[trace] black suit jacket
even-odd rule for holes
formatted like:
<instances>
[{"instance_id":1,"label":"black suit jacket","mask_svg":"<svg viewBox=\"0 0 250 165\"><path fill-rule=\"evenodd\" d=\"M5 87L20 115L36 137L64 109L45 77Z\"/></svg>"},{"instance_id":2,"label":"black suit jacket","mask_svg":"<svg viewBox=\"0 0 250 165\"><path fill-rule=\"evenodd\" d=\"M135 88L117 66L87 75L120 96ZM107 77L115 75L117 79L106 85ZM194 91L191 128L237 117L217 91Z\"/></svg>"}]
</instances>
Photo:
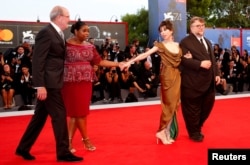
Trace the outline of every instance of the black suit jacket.
<instances>
[{"instance_id":1,"label":"black suit jacket","mask_svg":"<svg viewBox=\"0 0 250 165\"><path fill-rule=\"evenodd\" d=\"M182 78L181 85L184 87L193 89L194 91L201 92L205 92L211 85L211 83L215 82L215 76L219 75L218 68L216 64L211 42L207 39L205 38L208 48L208 52L201 44L194 34L190 34L190 35L186 37L180 42L180 46L184 55L189 51L192 55L192 59L187 59L183 57L182 56L181 67L181 72ZM212 61L212 65L210 69L205 69L200 67L201 61L203 61L204 60L210 60Z\"/></svg>"},{"instance_id":2,"label":"black suit jacket","mask_svg":"<svg viewBox=\"0 0 250 165\"><path fill-rule=\"evenodd\" d=\"M49 24L40 31L36 36L34 50L32 60L32 67L33 81L34 87L59 88L62 88L63 84L64 58L65 60L65 42L60 36L53 26Z\"/></svg>"}]
</instances>

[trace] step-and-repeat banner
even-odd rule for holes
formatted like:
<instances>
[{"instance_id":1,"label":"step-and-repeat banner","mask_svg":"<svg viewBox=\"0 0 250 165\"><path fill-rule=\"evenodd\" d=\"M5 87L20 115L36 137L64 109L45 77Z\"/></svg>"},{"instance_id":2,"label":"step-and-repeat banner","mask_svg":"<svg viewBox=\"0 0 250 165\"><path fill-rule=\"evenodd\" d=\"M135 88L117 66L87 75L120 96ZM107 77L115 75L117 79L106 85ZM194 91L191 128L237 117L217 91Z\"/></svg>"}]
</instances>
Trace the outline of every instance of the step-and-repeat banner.
<instances>
[{"instance_id":1,"label":"step-and-repeat banner","mask_svg":"<svg viewBox=\"0 0 250 165\"><path fill-rule=\"evenodd\" d=\"M158 31L158 27L161 21L168 19L172 21L173 21L174 27L174 40L178 42L184 37L186 36L187 17L186 10L186 0L148 0L149 10L149 42L148 46L152 46L153 41L156 40L161 41L161 38Z\"/></svg>"},{"instance_id":2,"label":"step-and-repeat banner","mask_svg":"<svg viewBox=\"0 0 250 165\"><path fill-rule=\"evenodd\" d=\"M149 37L148 46L152 46L154 40L162 41L158 31L158 27L161 21L168 19L174 22L174 40L178 42L187 35L187 21L186 4L186 0L148 0L149 10ZM233 45L237 47L239 51L243 51L244 49L248 50L249 55L250 53L250 29L232 29L214 28L216 29L210 28L206 28L205 35L213 44L219 44L221 48L226 49L224 48L230 49Z\"/></svg>"},{"instance_id":3,"label":"step-and-repeat banner","mask_svg":"<svg viewBox=\"0 0 250 165\"><path fill-rule=\"evenodd\" d=\"M244 49L248 50L249 55L250 53L250 30L248 29L238 29L216 28L214 29L210 28L206 28L205 33L206 38L208 38L214 46L214 44L219 44L220 47L224 49L226 48L230 50L231 46L235 46L237 47L239 51L243 51Z\"/></svg>"},{"instance_id":4,"label":"step-and-repeat banner","mask_svg":"<svg viewBox=\"0 0 250 165\"><path fill-rule=\"evenodd\" d=\"M19 45L25 42L29 43L30 45L34 45L35 43L35 38L40 29L49 23L45 23L39 22L41 23L31 22L20 22L4 21L0 21L0 51L3 52L8 49L10 48L14 48ZM128 28L127 23L121 22L85 22L89 25L90 33L90 37L94 38L95 42L95 44L100 45L104 43L107 37L111 38L112 42L117 43L118 43L122 51L128 43ZM70 27L64 32L65 34L65 38L71 37L70 28L72 26L68 26ZM72 24L73 22L69 23Z\"/></svg>"}]
</instances>

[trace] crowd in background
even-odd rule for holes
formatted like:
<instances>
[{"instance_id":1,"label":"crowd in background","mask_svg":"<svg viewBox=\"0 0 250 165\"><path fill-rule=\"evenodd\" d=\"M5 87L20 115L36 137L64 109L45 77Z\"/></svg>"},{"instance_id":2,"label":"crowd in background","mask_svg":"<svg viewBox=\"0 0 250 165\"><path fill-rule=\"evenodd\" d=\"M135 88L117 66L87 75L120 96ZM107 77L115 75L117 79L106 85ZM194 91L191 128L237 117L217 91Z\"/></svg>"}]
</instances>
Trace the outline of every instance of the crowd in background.
<instances>
[{"instance_id":1,"label":"crowd in background","mask_svg":"<svg viewBox=\"0 0 250 165\"><path fill-rule=\"evenodd\" d=\"M18 95L19 93L22 97L23 103L25 105L32 105L32 101L35 97L35 89L33 89L32 82L32 48L29 44L25 43L21 44L15 48L7 50L5 53L0 53L1 65L0 69L1 79L1 93L3 101L4 107L5 109L9 109L13 107L15 104L15 100L13 99L14 95Z\"/></svg>"},{"instance_id":2,"label":"crowd in background","mask_svg":"<svg viewBox=\"0 0 250 165\"><path fill-rule=\"evenodd\" d=\"M143 98L152 97L157 97L157 89L159 85L159 74L161 66L161 60L160 56L155 53L145 60L139 62L135 62L130 68L125 70L121 72L118 68L100 68L96 67L96 72L97 78L94 84L94 91L98 91L100 97L96 98L95 92L93 92L93 102L100 100L108 101L104 98L104 93L106 90L109 94L109 98L108 102L112 102L115 96L121 100L128 100L125 98L121 98L120 89L127 89L130 97L137 89ZM219 46L219 44L214 44L214 54L216 58L216 61L220 70L221 78L221 82L216 88L218 93L222 95L226 95L231 92L237 93L246 90L250 91L250 57L247 50L244 50L241 54L237 47L233 46L228 49L224 49ZM140 44L138 40L136 39L130 44L126 47L124 51L120 50L119 43L112 43L110 38L107 38L105 43L101 47L97 46L101 56L106 59L119 62L123 61L127 61L131 58L136 57L142 51L147 51L149 47L142 49ZM109 73L115 77L112 81L105 78Z\"/></svg>"},{"instance_id":3,"label":"crowd in background","mask_svg":"<svg viewBox=\"0 0 250 165\"><path fill-rule=\"evenodd\" d=\"M145 98L157 96L157 89L159 85L159 74L161 61L160 56L156 54L152 54L147 60L139 61L134 63L127 69L120 71L119 68L110 68L96 67L96 77L94 82L93 91L93 95L92 102L103 100L105 102L112 103L116 98L120 102L127 102L138 101L134 93L136 89L139 92L141 96ZM106 42L99 47L98 46L98 50L103 59L120 62L127 61L132 58L136 57L142 50L139 44L139 40L136 39L123 50L120 50L119 43L112 43L110 38L106 38ZM128 98L122 98L121 93L122 89L128 90ZM108 93L108 100L104 95L105 92ZM149 50L145 47L145 51Z\"/></svg>"},{"instance_id":4,"label":"crowd in background","mask_svg":"<svg viewBox=\"0 0 250 165\"><path fill-rule=\"evenodd\" d=\"M138 97L134 94L137 90L142 98L157 97L157 89L159 85L159 76L161 65L161 59L159 55L155 53L145 60L133 63L129 68L122 71L117 67L108 68L97 66L92 66L96 74L93 80L93 90L92 103L99 101L103 101L103 103L128 102L138 101ZM7 109L13 107L13 99L14 95L20 94L22 97L24 105L30 105L35 97L35 89L32 88L32 46L24 42L23 44L0 54L1 65L0 69L1 77L1 91L4 107ZM221 75L221 84L217 88L217 92L223 95L227 95L230 92L238 93L246 90L250 91L250 57L247 50L245 50L241 54L235 45L228 49L224 49L219 46L219 44L214 44L214 52ZM150 47L144 47L143 50L137 38L122 51L118 43L113 43L111 38L107 37L105 41L102 45L94 45L102 58L107 60L120 62L128 60L135 57L143 51L147 51ZM122 98L121 90L127 90L128 94L126 98ZM89 38L90 43L95 44L93 38Z\"/></svg>"},{"instance_id":5,"label":"crowd in background","mask_svg":"<svg viewBox=\"0 0 250 165\"><path fill-rule=\"evenodd\" d=\"M230 48L232 49L222 49L218 44L214 44L214 54L216 58L217 63L221 73L221 79L222 77L221 85L224 88L218 88L218 92L222 92L222 94L227 94L229 90L225 87L229 87L232 91L236 93L245 91L246 90L250 91L250 57L247 50L243 50L242 55L235 45ZM220 90L223 89L222 91Z\"/></svg>"}]
</instances>

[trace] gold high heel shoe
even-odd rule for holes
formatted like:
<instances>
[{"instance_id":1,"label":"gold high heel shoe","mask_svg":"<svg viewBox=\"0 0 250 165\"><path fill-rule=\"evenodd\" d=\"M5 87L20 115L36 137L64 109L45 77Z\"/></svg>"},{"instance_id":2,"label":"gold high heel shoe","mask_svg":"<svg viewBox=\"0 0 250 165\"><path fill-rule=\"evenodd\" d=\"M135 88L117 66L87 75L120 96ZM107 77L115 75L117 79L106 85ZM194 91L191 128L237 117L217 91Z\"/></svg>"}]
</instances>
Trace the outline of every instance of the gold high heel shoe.
<instances>
[{"instance_id":1,"label":"gold high heel shoe","mask_svg":"<svg viewBox=\"0 0 250 165\"><path fill-rule=\"evenodd\" d=\"M82 141L84 144L85 149L89 151L95 151L96 149L96 147L90 142L89 138L84 138L86 139L82 139Z\"/></svg>"},{"instance_id":2,"label":"gold high heel shoe","mask_svg":"<svg viewBox=\"0 0 250 165\"><path fill-rule=\"evenodd\" d=\"M159 140L165 145L169 144L173 144L167 139L166 133L165 135L165 130L163 130L161 131L156 133L157 144L159 144Z\"/></svg>"}]
</instances>

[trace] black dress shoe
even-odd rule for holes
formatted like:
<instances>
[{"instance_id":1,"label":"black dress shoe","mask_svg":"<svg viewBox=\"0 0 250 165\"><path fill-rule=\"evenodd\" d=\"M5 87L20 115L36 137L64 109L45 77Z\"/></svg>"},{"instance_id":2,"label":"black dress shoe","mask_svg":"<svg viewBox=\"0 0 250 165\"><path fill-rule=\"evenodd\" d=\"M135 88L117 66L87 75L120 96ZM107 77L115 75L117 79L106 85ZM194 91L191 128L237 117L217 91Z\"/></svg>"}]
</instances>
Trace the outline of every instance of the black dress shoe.
<instances>
[{"instance_id":1,"label":"black dress shoe","mask_svg":"<svg viewBox=\"0 0 250 165\"><path fill-rule=\"evenodd\" d=\"M28 160L35 160L35 157L28 152L17 149L16 151L16 155L23 157L23 159Z\"/></svg>"},{"instance_id":2,"label":"black dress shoe","mask_svg":"<svg viewBox=\"0 0 250 165\"><path fill-rule=\"evenodd\" d=\"M190 139L196 142L202 142L204 138L204 135L200 133L195 133L191 135L190 134Z\"/></svg>"},{"instance_id":3,"label":"black dress shoe","mask_svg":"<svg viewBox=\"0 0 250 165\"><path fill-rule=\"evenodd\" d=\"M76 156L70 153L68 154L63 156L59 156L57 157L57 161L62 162L78 162L83 160L83 158L81 157Z\"/></svg>"},{"instance_id":4,"label":"black dress shoe","mask_svg":"<svg viewBox=\"0 0 250 165\"><path fill-rule=\"evenodd\" d=\"M203 139L204 137L204 133L203 135L200 131L200 135L202 136Z\"/></svg>"}]
</instances>

